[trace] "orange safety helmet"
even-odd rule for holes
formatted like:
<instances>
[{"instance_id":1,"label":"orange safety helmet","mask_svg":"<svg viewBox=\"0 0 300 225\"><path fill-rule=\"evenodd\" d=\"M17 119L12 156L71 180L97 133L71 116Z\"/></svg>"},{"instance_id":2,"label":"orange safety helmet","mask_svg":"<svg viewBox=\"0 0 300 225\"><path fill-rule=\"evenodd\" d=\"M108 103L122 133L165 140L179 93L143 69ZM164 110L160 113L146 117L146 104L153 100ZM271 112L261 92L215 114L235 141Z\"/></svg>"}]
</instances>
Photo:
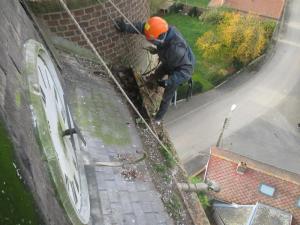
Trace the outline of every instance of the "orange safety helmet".
<instances>
[{"instance_id":1,"label":"orange safety helmet","mask_svg":"<svg viewBox=\"0 0 300 225\"><path fill-rule=\"evenodd\" d=\"M168 30L168 24L163 18L155 16L148 19L144 26L144 33L146 37L146 39L150 41L153 40L158 39L158 37L162 34L167 32Z\"/></svg>"}]
</instances>

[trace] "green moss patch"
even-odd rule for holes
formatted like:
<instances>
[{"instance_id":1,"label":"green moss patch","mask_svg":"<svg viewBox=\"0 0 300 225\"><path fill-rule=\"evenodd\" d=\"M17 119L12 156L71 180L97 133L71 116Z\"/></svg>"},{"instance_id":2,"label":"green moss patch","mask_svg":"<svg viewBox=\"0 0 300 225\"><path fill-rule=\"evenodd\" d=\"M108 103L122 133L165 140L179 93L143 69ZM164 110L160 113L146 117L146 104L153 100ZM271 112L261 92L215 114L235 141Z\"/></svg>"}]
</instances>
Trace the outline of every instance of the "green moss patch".
<instances>
[{"instance_id":1,"label":"green moss patch","mask_svg":"<svg viewBox=\"0 0 300 225\"><path fill-rule=\"evenodd\" d=\"M104 144L113 145L117 145L121 146L130 144L131 140L128 128L128 124L121 109L121 106L124 107L117 99L110 96L106 93L100 91L102 90L94 87L91 87L89 91L85 91L83 95L74 91L72 95L77 97L77 100L74 101L73 105L75 112L76 120L82 128L90 132L95 136L102 140Z\"/></svg>"},{"instance_id":2,"label":"green moss patch","mask_svg":"<svg viewBox=\"0 0 300 225\"><path fill-rule=\"evenodd\" d=\"M39 224L39 220L37 212L36 212L31 193L27 190L18 175L19 171L16 167L13 157L13 147L8 137L3 125L0 122L0 224L7 225L26 224L30 224L35 225Z\"/></svg>"},{"instance_id":3,"label":"green moss patch","mask_svg":"<svg viewBox=\"0 0 300 225\"><path fill-rule=\"evenodd\" d=\"M99 63L99 60L94 53L90 50L86 48L82 47L75 43L61 37L56 36L52 36L51 39L56 48L57 48L66 52L77 55L81 57L85 58L94 62Z\"/></svg>"}]
</instances>

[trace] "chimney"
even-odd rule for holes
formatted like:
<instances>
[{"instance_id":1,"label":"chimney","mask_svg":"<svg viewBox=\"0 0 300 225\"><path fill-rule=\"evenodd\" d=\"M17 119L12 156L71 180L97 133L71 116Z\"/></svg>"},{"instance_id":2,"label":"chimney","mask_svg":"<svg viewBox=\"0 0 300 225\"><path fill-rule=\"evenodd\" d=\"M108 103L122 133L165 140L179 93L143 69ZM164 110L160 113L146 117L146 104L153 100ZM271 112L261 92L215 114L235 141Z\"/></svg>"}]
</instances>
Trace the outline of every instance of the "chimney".
<instances>
[{"instance_id":1,"label":"chimney","mask_svg":"<svg viewBox=\"0 0 300 225\"><path fill-rule=\"evenodd\" d=\"M246 171L247 170L247 166L246 162L242 162L242 161L238 163L236 171L237 173L243 175Z\"/></svg>"}]
</instances>

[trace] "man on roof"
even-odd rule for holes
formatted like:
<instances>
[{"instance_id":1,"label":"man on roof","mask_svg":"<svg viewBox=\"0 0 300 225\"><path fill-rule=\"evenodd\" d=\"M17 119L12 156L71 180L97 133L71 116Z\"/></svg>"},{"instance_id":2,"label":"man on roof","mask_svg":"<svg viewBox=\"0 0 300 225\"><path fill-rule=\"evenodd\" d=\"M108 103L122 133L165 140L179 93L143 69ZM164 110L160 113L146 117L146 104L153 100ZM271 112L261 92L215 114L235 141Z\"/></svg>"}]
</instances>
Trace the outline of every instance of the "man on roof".
<instances>
[{"instance_id":1,"label":"man on roof","mask_svg":"<svg viewBox=\"0 0 300 225\"><path fill-rule=\"evenodd\" d=\"M143 34L149 42L156 46L156 53L159 57L160 64L153 74L149 76L149 80L155 80L157 84L165 89L159 109L154 118L156 124L160 124L167 111L173 97L178 86L188 81L191 81L192 74L194 69L195 61L195 56L180 32L174 27L169 25L163 18L155 16L148 19L148 22L140 22L134 23L134 27L130 24L127 23L122 19L116 21L117 26L116 27L118 31L128 33ZM164 75L168 75L168 79L163 79Z\"/></svg>"}]
</instances>

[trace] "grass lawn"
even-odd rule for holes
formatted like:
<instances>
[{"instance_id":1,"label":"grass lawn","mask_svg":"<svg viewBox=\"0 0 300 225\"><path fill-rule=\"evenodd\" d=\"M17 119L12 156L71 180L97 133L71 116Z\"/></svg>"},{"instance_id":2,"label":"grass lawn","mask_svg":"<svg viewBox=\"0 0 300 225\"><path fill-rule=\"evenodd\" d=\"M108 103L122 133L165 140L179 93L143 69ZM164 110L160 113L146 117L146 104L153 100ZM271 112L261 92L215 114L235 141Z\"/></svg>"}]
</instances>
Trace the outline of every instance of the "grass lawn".
<instances>
[{"instance_id":1,"label":"grass lawn","mask_svg":"<svg viewBox=\"0 0 300 225\"><path fill-rule=\"evenodd\" d=\"M197 38L207 31L213 28L213 25L207 24L203 24L196 18L191 17L178 14L169 14L164 17L170 25L175 25L177 28L183 35L189 44L193 51L196 57L196 67L193 76L194 83L201 83L204 92L210 89L214 86L209 80L209 73L210 73L205 65L206 64L202 59L201 52L197 49L195 45ZM193 86L195 87L196 86L197 84Z\"/></svg>"},{"instance_id":2,"label":"grass lawn","mask_svg":"<svg viewBox=\"0 0 300 225\"><path fill-rule=\"evenodd\" d=\"M209 2L211 1L209 0L178 0L175 2L179 2L189 5L199 7L207 7Z\"/></svg>"}]
</instances>

